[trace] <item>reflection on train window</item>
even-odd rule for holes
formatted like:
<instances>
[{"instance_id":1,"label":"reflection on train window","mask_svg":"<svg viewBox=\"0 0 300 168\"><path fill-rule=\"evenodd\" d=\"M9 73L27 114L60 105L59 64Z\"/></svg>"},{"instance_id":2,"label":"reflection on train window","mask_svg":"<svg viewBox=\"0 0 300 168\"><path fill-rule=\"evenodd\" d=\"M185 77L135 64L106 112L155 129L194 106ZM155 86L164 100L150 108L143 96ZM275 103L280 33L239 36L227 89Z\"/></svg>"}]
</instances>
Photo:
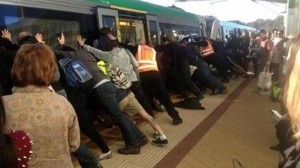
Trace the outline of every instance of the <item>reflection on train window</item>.
<instances>
[{"instance_id":1,"label":"reflection on train window","mask_svg":"<svg viewBox=\"0 0 300 168\"><path fill-rule=\"evenodd\" d=\"M202 23L199 24L200 32L199 36L204 37L205 35L205 33L204 24Z\"/></svg>"},{"instance_id":2,"label":"reflection on train window","mask_svg":"<svg viewBox=\"0 0 300 168\"><path fill-rule=\"evenodd\" d=\"M150 36L150 40L151 40L153 46L159 45L158 44L158 37L157 22L155 21L149 21Z\"/></svg>"},{"instance_id":3,"label":"reflection on train window","mask_svg":"<svg viewBox=\"0 0 300 168\"><path fill-rule=\"evenodd\" d=\"M116 20L114 16L110 16L104 15L102 16L103 22L103 26L106 27L111 28L113 35L116 35Z\"/></svg>"},{"instance_id":4,"label":"reflection on train window","mask_svg":"<svg viewBox=\"0 0 300 168\"><path fill-rule=\"evenodd\" d=\"M132 19L120 18L120 24L121 42L124 43L130 43L134 45L136 45L139 40L144 41L145 41L145 34L144 25L142 20Z\"/></svg>"},{"instance_id":5,"label":"reflection on train window","mask_svg":"<svg viewBox=\"0 0 300 168\"><path fill-rule=\"evenodd\" d=\"M53 47L57 46L57 40L56 38L62 31L66 37L66 44L68 44L75 45L76 37L80 33L79 28L79 23L75 21L53 20L45 19L25 18L21 18L17 21L6 25L6 26L11 32L13 34L17 35L20 31L25 31L29 32L33 34L38 33L42 33L43 37L47 44ZM12 36L14 37L14 41L16 40L16 36Z\"/></svg>"},{"instance_id":6,"label":"reflection on train window","mask_svg":"<svg viewBox=\"0 0 300 168\"><path fill-rule=\"evenodd\" d=\"M11 24L19 21L18 12L19 14L18 9L18 7L6 5L0 5L0 29L6 28L5 27L5 25Z\"/></svg>"}]
</instances>

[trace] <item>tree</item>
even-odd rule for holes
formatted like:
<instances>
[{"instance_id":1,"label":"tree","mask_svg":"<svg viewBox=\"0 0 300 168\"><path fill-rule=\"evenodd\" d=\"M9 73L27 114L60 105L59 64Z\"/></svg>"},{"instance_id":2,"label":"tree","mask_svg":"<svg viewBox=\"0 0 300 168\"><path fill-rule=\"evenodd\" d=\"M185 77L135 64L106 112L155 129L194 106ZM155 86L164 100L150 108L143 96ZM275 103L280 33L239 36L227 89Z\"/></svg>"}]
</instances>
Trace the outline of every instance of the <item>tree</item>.
<instances>
[{"instance_id":1,"label":"tree","mask_svg":"<svg viewBox=\"0 0 300 168\"><path fill-rule=\"evenodd\" d=\"M267 31L270 31L275 28L279 30L285 30L284 25L284 18L283 16L279 16L273 20L267 19L269 20L264 20L260 19L255 21L256 22L251 22L246 25L254 28L255 28L259 30L263 29Z\"/></svg>"}]
</instances>

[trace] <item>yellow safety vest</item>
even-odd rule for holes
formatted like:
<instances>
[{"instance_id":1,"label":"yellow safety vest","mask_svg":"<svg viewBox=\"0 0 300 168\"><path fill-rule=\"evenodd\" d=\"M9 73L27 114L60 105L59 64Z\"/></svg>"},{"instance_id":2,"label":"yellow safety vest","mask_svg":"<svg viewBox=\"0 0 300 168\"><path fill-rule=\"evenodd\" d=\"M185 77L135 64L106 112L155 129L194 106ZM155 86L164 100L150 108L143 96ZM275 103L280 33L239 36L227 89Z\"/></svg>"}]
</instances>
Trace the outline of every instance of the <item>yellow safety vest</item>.
<instances>
[{"instance_id":1,"label":"yellow safety vest","mask_svg":"<svg viewBox=\"0 0 300 168\"><path fill-rule=\"evenodd\" d=\"M138 48L138 50L136 54L136 58L138 63L138 71L141 72L149 71L153 70L158 71L158 68L156 58L156 51L152 48L146 45L139 45Z\"/></svg>"},{"instance_id":2,"label":"yellow safety vest","mask_svg":"<svg viewBox=\"0 0 300 168\"><path fill-rule=\"evenodd\" d=\"M212 45L210 41L208 40L206 40L208 44L207 46L203 47L201 47L202 52L202 56L205 57L209 56L215 53Z\"/></svg>"}]
</instances>

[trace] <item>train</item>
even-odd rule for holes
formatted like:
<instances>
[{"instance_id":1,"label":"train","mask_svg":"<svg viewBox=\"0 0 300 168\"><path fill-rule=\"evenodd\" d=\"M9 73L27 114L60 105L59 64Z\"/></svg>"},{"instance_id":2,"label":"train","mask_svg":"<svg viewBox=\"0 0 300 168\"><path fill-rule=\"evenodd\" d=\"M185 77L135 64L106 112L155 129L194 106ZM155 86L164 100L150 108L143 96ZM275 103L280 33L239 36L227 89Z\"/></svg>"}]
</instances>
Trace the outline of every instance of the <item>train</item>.
<instances>
[{"instance_id":1,"label":"train","mask_svg":"<svg viewBox=\"0 0 300 168\"><path fill-rule=\"evenodd\" d=\"M125 43L129 41L134 43L139 40L143 40L155 46L160 44L160 38L164 36L182 36L195 35L214 38L223 37L224 32L228 30L223 22L215 23L214 27L208 27L205 17L190 13L178 8L172 7L165 7L137 0L50 0L52 1L44 0L8 0L0 0L0 29L8 28L14 35L22 31L26 31L34 33L42 33L47 44L54 47L56 44L56 37L63 31L67 39L66 43L75 45L76 35L81 34L86 38L88 44L92 44L94 39L99 36L99 29L102 27L110 27L113 33L119 42ZM231 23L231 27L238 26L238 24L232 25ZM13 40L16 40L17 36L13 36Z\"/></svg>"}]
</instances>

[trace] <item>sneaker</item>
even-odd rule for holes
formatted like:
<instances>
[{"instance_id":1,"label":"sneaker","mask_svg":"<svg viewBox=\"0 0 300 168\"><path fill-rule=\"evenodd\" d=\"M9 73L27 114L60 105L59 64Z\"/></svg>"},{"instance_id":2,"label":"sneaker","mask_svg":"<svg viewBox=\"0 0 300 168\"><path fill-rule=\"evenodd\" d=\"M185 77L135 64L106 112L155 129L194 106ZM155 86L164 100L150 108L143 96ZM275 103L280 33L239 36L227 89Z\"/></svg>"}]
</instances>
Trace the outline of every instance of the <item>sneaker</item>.
<instances>
[{"instance_id":1,"label":"sneaker","mask_svg":"<svg viewBox=\"0 0 300 168\"><path fill-rule=\"evenodd\" d=\"M126 155L131 155L129 154L135 155L140 154L140 147L138 146L125 146L127 147L118 149L118 153Z\"/></svg>"},{"instance_id":2,"label":"sneaker","mask_svg":"<svg viewBox=\"0 0 300 168\"><path fill-rule=\"evenodd\" d=\"M156 139L160 137L161 136L157 133L153 133L153 138Z\"/></svg>"},{"instance_id":3,"label":"sneaker","mask_svg":"<svg viewBox=\"0 0 300 168\"><path fill-rule=\"evenodd\" d=\"M151 144L157 146L162 146L160 147L167 145L168 144L168 140L167 139L163 139L163 140L159 138L155 139L154 139Z\"/></svg>"},{"instance_id":4,"label":"sneaker","mask_svg":"<svg viewBox=\"0 0 300 168\"><path fill-rule=\"evenodd\" d=\"M172 125L178 125L182 123L184 121L180 118L176 119L174 119L172 123Z\"/></svg>"},{"instance_id":5,"label":"sneaker","mask_svg":"<svg viewBox=\"0 0 300 168\"><path fill-rule=\"evenodd\" d=\"M110 150L109 152L100 154L98 158L99 160L103 160L112 158L112 153Z\"/></svg>"},{"instance_id":6,"label":"sneaker","mask_svg":"<svg viewBox=\"0 0 300 168\"><path fill-rule=\"evenodd\" d=\"M139 146L141 147L146 145L149 141L149 140L145 135L140 141L139 143L141 144Z\"/></svg>"}]
</instances>

